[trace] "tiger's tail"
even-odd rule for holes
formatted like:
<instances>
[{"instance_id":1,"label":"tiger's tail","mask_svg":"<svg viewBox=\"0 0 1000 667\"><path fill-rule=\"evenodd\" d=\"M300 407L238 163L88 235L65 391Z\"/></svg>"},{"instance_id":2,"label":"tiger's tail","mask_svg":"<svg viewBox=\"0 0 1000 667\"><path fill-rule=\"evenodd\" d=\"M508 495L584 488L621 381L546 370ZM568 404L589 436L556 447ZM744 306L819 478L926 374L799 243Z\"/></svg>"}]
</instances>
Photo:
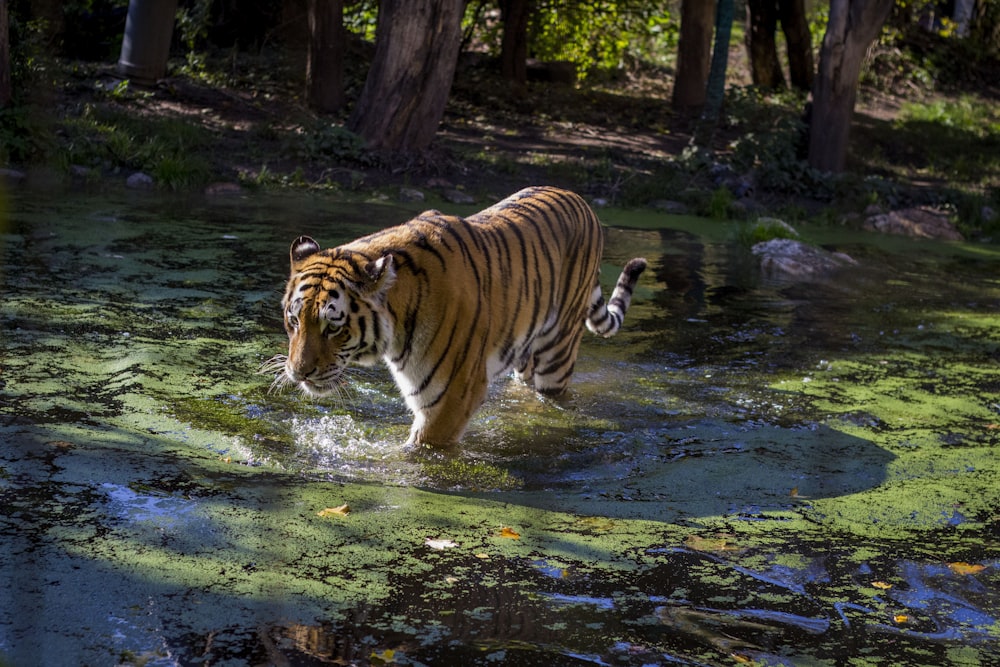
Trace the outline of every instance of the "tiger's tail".
<instances>
[{"instance_id":1,"label":"tiger's tail","mask_svg":"<svg viewBox=\"0 0 1000 667\"><path fill-rule=\"evenodd\" d=\"M587 328L592 332L603 337L609 337L615 334L619 329L630 304L633 291L639 277L648 264L644 258L634 258L627 263L618 279L616 286L609 301L605 303L600 285L595 285L586 322Z\"/></svg>"}]
</instances>

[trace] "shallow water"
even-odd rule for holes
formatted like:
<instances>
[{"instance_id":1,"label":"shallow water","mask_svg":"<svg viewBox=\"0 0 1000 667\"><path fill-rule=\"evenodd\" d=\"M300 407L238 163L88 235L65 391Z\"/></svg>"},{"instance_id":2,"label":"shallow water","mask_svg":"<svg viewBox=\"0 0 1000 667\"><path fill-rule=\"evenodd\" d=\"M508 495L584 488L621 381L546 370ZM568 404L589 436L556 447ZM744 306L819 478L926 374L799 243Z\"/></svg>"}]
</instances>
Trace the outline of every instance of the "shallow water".
<instances>
[{"instance_id":1,"label":"shallow water","mask_svg":"<svg viewBox=\"0 0 1000 667\"><path fill-rule=\"evenodd\" d=\"M317 402L290 392L268 393L270 378L256 371L285 345L278 310L290 239L306 232L328 246L405 219L416 211L389 204L292 195L218 199L24 192L10 198L3 237L0 370L0 570L8 585L0 599L0 664L614 664L992 664L1000 659L1000 374L1000 251L990 246L918 242L826 229L806 230L811 240L850 253L860 266L822 282L793 283L761 277L733 225L641 212L607 211L606 284L610 287L625 260L640 253L650 260L621 334L611 339L586 338L569 396L543 401L517 382L498 382L458 451L417 457L402 450L411 419L384 370L362 371L341 397Z\"/></svg>"}]
</instances>

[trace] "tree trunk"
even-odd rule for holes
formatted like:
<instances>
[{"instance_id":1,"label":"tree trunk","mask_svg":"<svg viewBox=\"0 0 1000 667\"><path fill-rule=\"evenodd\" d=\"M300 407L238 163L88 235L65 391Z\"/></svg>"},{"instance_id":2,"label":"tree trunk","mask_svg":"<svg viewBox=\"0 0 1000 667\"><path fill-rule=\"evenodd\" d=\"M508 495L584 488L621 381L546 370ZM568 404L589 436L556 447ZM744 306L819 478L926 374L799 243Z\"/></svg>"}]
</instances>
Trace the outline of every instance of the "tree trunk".
<instances>
[{"instance_id":1,"label":"tree trunk","mask_svg":"<svg viewBox=\"0 0 1000 667\"><path fill-rule=\"evenodd\" d=\"M306 98L309 106L320 113L330 113L339 110L345 103L344 86L344 52L346 36L343 24L343 0L308 0L308 14L309 38L306 71Z\"/></svg>"},{"instance_id":2,"label":"tree trunk","mask_svg":"<svg viewBox=\"0 0 1000 667\"><path fill-rule=\"evenodd\" d=\"M503 25L503 31L501 51L501 66L503 78L516 84L522 86L526 85L527 77L527 32L531 11L531 0L500 0L501 18Z\"/></svg>"},{"instance_id":3,"label":"tree trunk","mask_svg":"<svg viewBox=\"0 0 1000 667\"><path fill-rule=\"evenodd\" d=\"M674 109L686 113L701 111L705 104L715 15L715 0L682 0L680 35L678 46L678 61L672 97L672 105Z\"/></svg>"},{"instance_id":4,"label":"tree trunk","mask_svg":"<svg viewBox=\"0 0 1000 667\"><path fill-rule=\"evenodd\" d=\"M779 17L787 45L791 86L805 92L812 90L814 75L814 65L811 42L811 36L804 6L804 0L778 0Z\"/></svg>"},{"instance_id":5,"label":"tree trunk","mask_svg":"<svg viewBox=\"0 0 1000 667\"><path fill-rule=\"evenodd\" d=\"M12 86L10 60L9 37L9 27L8 0L0 0L0 109L6 108L10 104L12 97Z\"/></svg>"},{"instance_id":6,"label":"tree trunk","mask_svg":"<svg viewBox=\"0 0 1000 667\"><path fill-rule=\"evenodd\" d=\"M464 10L464 0L383 0L380 5L376 35L376 52L362 92L347 126L363 138L370 149L402 152L423 150L430 145L444 112L453 78L461 43L461 21Z\"/></svg>"},{"instance_id":7,"label":"tree trunk","mask_svg":"<svg viewBox=\"0 0 1000 667\"><path fill-rule=\"evenodd\" d=\"M776 0L747 0L747 32L746 39L753 85L768 89L781 89L785 87L785 81L778 55L775 37L778 19L778 6Z\"/></svg>"},{"instance_id":8,"label":"tree trunk","mask_svg":"<svg viewBox=\"0 0 1000 667\"><path fill-rule=\"evenodd\" d=\"M707 86L706 99L706 116L713 121L718 118L725 92L726 73L728 65L728 55L734 17L734 0L719 0L717 6L715 40Z\"/></svg>"},{"instance_id":9,"label":"tree trunk","mask_svg":"<svg viewBox=\"0 0 1000 667\"><path fill-rule=\"evenodd\" d=\"M831 0L829 19L820 54L819 67L813 89L813 104L810 126L809 165L822 171L842 172L846 163L850 126L856 99L857 86L866 51L878 35L894 4L894 0Z\"/></svg>"}]
</instances>

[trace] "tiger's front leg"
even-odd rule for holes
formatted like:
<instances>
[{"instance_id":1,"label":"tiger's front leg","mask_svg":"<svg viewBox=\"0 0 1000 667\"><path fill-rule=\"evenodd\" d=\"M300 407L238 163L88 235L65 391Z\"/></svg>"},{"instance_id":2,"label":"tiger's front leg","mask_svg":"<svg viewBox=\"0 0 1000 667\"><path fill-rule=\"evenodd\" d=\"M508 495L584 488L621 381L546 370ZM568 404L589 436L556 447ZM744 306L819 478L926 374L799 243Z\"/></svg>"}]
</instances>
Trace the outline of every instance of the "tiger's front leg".
<instances>
[{"instance_id":1,"label":"tiger's front leg","mask_svg":"<svg viewBox=\"0 0 1000 667\"><path fill-rule=\"evenodd\" d=\"M431 406L410 406L415 415L407 445L411 447L427 445L439 448L455 445L462 437L472 416L484 401L487 394L488 383L485 379L462 382L454 379L443 395Z\"/></svg>"}]
</instances>

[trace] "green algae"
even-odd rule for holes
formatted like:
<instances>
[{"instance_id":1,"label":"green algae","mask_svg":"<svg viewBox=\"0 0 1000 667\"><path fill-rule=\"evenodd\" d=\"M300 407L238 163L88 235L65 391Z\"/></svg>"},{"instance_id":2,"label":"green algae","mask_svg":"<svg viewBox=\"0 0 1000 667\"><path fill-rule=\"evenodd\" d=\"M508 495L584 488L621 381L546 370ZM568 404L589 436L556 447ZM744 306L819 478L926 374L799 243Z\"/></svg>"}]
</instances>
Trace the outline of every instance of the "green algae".
<instances>
[{"instance_id":1,"label":"green algae","mask_svg":"<svg viewBox=\"0 0 1000 667\"><path fill-rule=\"evenodd\" d=\"M250 202L92 201L82 197L59 205L17 200L5 240L0 435L0 567L14 594L0 605L0 661L42 663L67 654L94 663L212 660L246 665L268 660L490 664L502 660L644 664L663 662L794 664L985 664L998 657L1000 468L995 456L1000 398L996 381L1000 292L993 253L970 246L901 242L850 234L830 239L861 259L863 268L831 285L762 284L747 269L728 225L616 211L606 219L646 230L609 232L606 280L613 283L620 260L641 252L652 260L622 334L608 341L587 339L569 396L544 402L515 382L496 387L458 452L417 457L401 449L410 418L385 374L362 375L346 395L317 403L291 393L272 393L256 369L285 344L276 314L290 237L308 232L330 243L400 219L395 207L264 198ZM974 565L969 575L948 568L957 561ZM347 514L320 514L347 505Z\"/></svg>"}]
</instances>

